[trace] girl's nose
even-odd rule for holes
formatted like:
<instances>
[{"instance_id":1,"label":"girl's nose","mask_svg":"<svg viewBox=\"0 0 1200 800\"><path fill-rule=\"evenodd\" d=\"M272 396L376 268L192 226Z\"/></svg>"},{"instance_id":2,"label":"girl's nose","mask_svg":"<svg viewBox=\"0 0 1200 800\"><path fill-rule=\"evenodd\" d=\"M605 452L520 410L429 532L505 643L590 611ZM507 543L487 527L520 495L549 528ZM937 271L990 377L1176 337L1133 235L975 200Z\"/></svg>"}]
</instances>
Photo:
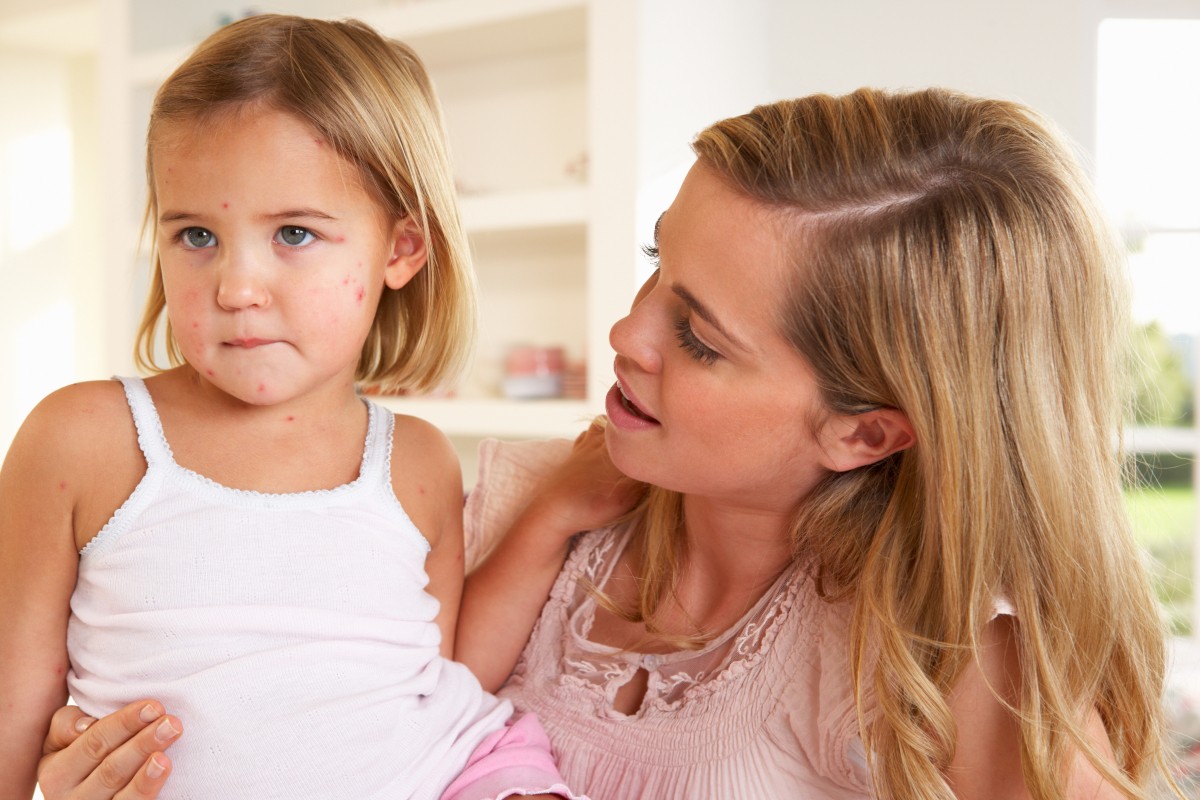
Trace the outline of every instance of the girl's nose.
<instances>
[{"instance_id":1,"label":"girl's nose","mask_svg":"<svg viewBox=\"0 0 1200 800\"><path fill-rule=\"evenodd\" d=\"M266 282L250 261L244 258L228 258L218 266L219 282L217 289L217 302L220 307L230 311L267 306L270 302L270 294Z\"/></svg>"}]
</instances>

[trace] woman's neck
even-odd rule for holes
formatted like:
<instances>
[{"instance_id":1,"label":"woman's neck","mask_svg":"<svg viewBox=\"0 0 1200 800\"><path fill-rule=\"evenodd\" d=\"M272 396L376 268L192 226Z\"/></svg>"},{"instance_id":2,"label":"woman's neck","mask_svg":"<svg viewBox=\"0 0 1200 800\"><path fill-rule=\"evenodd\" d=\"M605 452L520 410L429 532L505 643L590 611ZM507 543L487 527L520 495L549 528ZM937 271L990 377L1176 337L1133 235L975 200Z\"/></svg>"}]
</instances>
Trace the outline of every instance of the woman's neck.
<instances>
[{"instance_id":1,"label":"woman's neck","mask_svg":"<svg viewBox=\"0 0 1200 800\"><path fill-rule=\"evenodd\" d=\"M718 503L690 496L683 499L686 542L681 568L674 586L673 597L663 608L668 617L677 616L672 628L678 633L718 635L742 618L793 561L789 519L760 510Z\"/></svg>"}]
</instances>

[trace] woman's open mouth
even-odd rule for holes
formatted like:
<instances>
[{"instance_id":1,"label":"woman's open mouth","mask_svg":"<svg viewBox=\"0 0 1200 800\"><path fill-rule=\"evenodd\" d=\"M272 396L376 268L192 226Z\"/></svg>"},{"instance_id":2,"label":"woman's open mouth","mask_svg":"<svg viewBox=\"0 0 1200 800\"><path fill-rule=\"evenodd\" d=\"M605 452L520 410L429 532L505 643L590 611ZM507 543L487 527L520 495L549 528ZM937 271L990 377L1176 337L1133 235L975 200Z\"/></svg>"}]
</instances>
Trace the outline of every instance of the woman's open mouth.
<instances>
[{"instance_id":1,"label":"woman's open mouth","mask_svg":"<svg viewBox=\"0 0 1200 800\"><path fill-rule=\"evenodd\" d=\"M613 386L606 399L606 408L610 421L620 428L626 428L641 429L660 424L658 420L645 412L623 392L619 379Z\"/></svg>"}]
</instances>

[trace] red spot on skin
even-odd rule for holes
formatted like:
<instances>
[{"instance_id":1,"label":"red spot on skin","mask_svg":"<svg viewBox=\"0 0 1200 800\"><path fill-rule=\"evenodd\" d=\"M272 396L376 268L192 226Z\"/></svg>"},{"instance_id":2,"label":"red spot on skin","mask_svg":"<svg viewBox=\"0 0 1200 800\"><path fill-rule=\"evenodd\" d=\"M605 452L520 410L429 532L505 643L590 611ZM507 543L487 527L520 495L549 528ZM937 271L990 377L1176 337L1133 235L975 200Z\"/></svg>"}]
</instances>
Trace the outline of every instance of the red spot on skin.
<instances>
[{"instance_id":1,"label":"red spot on skin","mask_svg":"<svg viewBox=\"0 0 1200 800\"><path fill-rule=\"evenodd\" d=\"M193 322L192 325L193 329L195 329L199 328L199 323L197 322Z\"/></svg>"},{"instance_id":2,"label":"red spot on skin","mask_svg":"<svg viewBox=\"0 0 1200 800\"><path fill-rule=\"evenodd\" d=\"M356 298L359 303L363 301L365 294L363 287L359 286L356 293Z\"/></svg>"},{"instance_id":3,"label":"red spot on skin","mask_svg":"<svg viewBox=\"0 0 1200 800\"><path fill-rule=\"evenodd\" d=\"M344 243L345 241L345 236L339 236L335 238L335 242L338 243Z\"/></svg>"},{"instance_id":4,"label":"red spot on skin","mask_svg":"<svg viewBox=\"0 0 1200 800\"><path fill-rule=\"evenodd\" d=\"M67 489L68 485L66 481L60 481L59 485L59 489L60 491L64 491Z\"/></svg>"},{"instance_id":5,"label":"red spot on skin","mask_svg":"<svg viewBox=\"0 0 1200 800\"><path fill-rule=\"evenodd\" d=\"M211 368L206 370L206 375L210 377L214 376L214 372Z\"/></svg>"},{"instance_id":6,"label":"red spot on skin","mask_svg":"<svg viewBox=\"0 0 1200 800\"><path fill-rule=\"evenodd\" d=\"M292 422L295 420L295 416L290 415L285 418L287 422Z\"/></svg>"},{"instance_id":7,"label":"red spot on skin","mask_svg":"<svg viewBox=\"0 0 1200 800\"><path fill-rule=\"evenodd\" d=\"M229 208L229 204L228 202L224 202L223 201L222 206L224 209L228 209Z\"/></svg>"},{"instance_id":8,"label":"red spot on skin","mask_svg":"<svg viewBox=\"0 0 1200 800\"><path fill-rule=\"evenodd\" d=\"M265 384L259 384L257 388L257 391L261 393L265 391Z\"/></svg>"},{"instance_id":9,"label":"red spot on skin","mask_svg":"<svg viewBox=\"0 0 1200 800\"><path fill-rule=\"evenodd\" d=\"M347 277L343 279L342 284L344 286L348 285L350 281L350 277Z\"/></svg>"}]
</instances>

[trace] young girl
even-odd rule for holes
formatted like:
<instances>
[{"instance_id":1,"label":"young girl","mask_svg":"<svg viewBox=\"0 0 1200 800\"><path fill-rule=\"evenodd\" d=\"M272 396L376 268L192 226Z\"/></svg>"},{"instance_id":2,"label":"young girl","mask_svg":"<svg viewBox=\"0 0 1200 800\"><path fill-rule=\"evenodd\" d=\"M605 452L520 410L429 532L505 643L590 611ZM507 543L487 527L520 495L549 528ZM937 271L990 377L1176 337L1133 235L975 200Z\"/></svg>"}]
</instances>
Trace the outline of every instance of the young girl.
<instances>
[{"instance_id":1,"label":"young girl","mask_svg":"<svg viewBox=\"0 0 1200 800\"><path fill-rule=\"evenodd\" d=\"M0 482L0 642L0 758L4 797L29 797L51 713L69 693L89 713L105 714L140 696L160 697L177 715L156 722L164 743L179 737L168 797L479 798L564 790L532 717L505 728L512 707L485 693L466 668L450 661L462 582L461 481L454 454L442 434L420 420L390 414L356 395L357 382L419 389L435 385L455 372L472 339L473 289L438 109L424 69L411 50L360 25L264 15L232 25L212 36L163 84L151 113L147 160L155 267L137 352L154 377L74 385L49 396L29 417L8 454ZM156 366L156 332L164 313L170 370ZM164 778L166 757L148 762L146 778Z\"/></svg>"},{"instance_id":2,"label":"young girl","mask_svg":"<svg viewBox=\"0 0 1200 800\"><path fill-rule=\"evenodd\" d=\"M566 776L605 800L739 798L1037 800L1141 798L1165 761L1160 701L1164 667L1163 630L1128 528L1120 491L1123 345L1128 332L1121 255L1068 148L1043 120L1018 105L933 90L903 94L865 90L843 97L817 96L772 104L710 127L694 143L699 159L659 223L652 251L660 266L610 337L617 354L606 429L587 433L567 462L511 445L486 448L468 510L469 528L509 530L495 551L469 579L455 651L519 708L540 714ZM135 751L150 740L129 711L93 725L92 763L106 755L105 737ZM626 491L605 492L604 448L619 470L655 487L624 522L604 527L625 505ZM59 774L91 772L90 760L69 748L51 763Z\"/></svg>"}]
</instances>

